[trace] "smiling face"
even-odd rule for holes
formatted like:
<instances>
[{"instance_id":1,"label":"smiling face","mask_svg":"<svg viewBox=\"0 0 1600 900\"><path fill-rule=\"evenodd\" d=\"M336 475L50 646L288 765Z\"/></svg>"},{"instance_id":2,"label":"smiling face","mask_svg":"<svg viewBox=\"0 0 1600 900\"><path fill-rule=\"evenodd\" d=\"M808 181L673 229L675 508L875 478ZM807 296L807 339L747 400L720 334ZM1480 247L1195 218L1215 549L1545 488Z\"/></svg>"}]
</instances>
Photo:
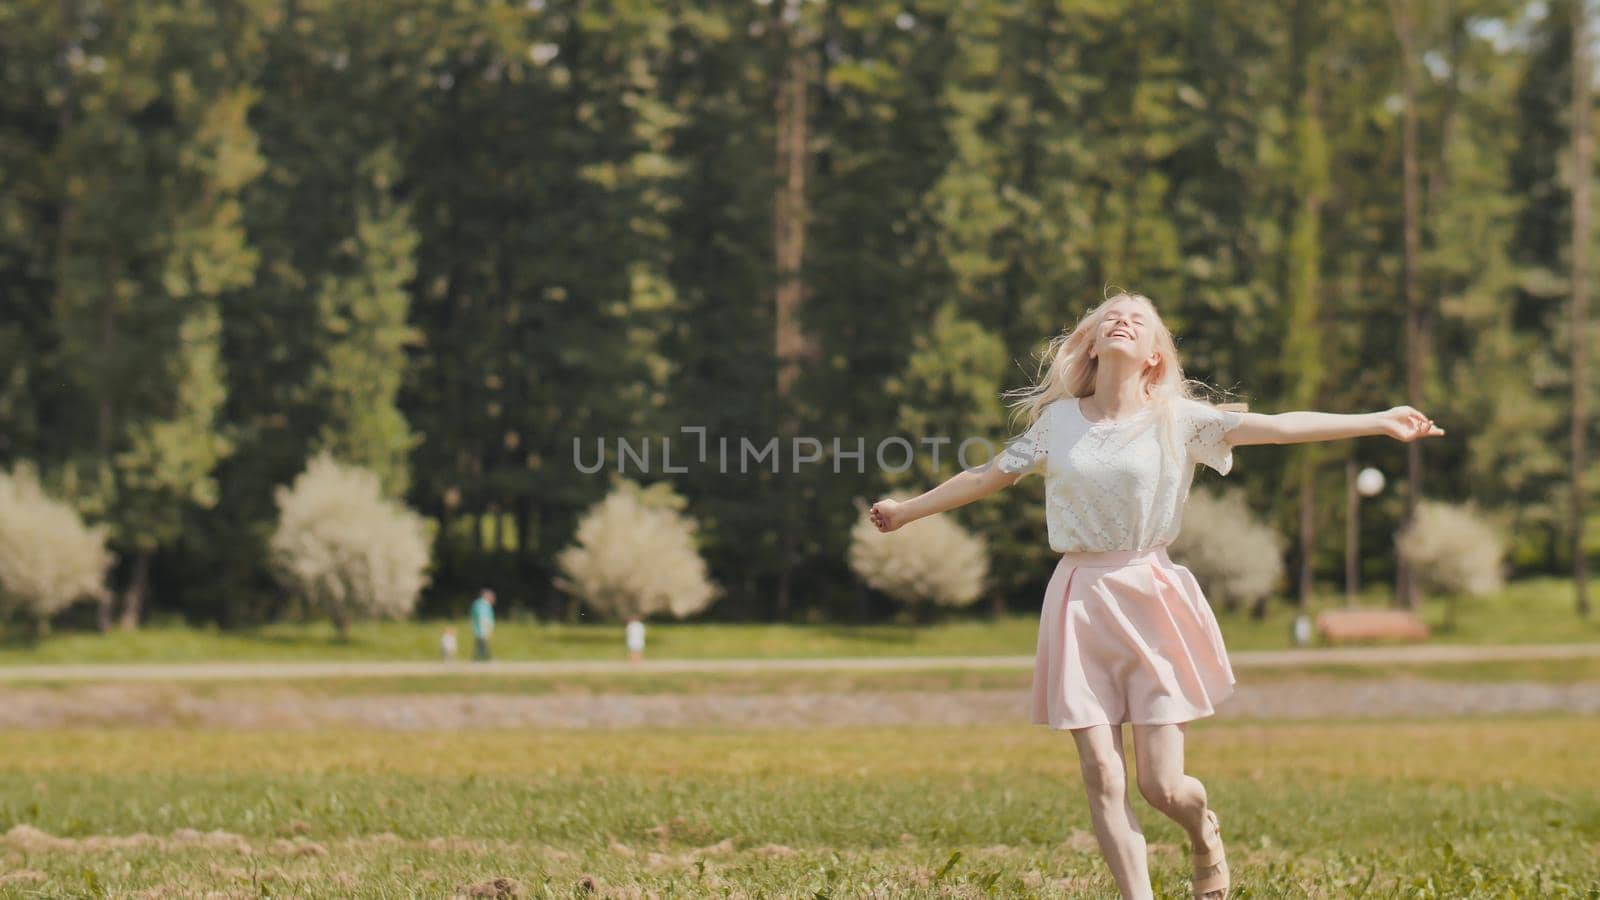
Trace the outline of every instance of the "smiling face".
<instances>
[{"instance_id":1,"label":"smiling face","mask_svg":"<svg viewBox=\"0 0 1600 900\"><path fill-rule=\"evenodd\" d=\"M1155 365L1160 361L1156 350L1154 313L1150 307L1136 299L1122 298L1108 304L1095 330L1093 343L1089 351L1090 358L1098 361L1103 355L1121 357L1132 363L1142 363L1141 368Z\"/></svg>"}]
</instances>

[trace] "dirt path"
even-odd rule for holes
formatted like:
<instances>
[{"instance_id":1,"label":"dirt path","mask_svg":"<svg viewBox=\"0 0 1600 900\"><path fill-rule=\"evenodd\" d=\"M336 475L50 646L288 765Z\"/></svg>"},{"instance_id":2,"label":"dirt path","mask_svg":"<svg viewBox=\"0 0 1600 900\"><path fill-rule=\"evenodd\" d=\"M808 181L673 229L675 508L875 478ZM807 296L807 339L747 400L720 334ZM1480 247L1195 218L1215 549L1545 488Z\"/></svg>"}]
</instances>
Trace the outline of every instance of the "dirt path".
<instances>
[{"instance_id":1,"label":"dirt path","mask_svg":"<svg viewBox=\"0 0 1600 900\"><path fill-rule=\"evenodd\" d=\"M876 657L871 658L651 660L636 665L623 661L498 661L487 663L408 661L245 662L0 665L0 682L242 681L479 674L527 676L597 674L640 674L778 671L906 671L964 669L1031 669L1034 657L1026 656ZM1317 648L1275 651L1241 651L1229 654L1235 668L1407 664L1600 658L1600 642L1580 644L1483 646L1433 645L1395 647Z\"/></svg>"},{"instance_id":2,"label":"dirt path","mask_svg":"<svg viewBox=\"0 0 1600 900\"><path fill-rule=\"evenodd\" d=\"M1029 712L1028 689L884 690L754 693L714 691L679 694L592 693L537 695L467 693L313 696L286 686L206 690L179 684L134 684L0 689L0 728L16 729L82 726L136 726L292 730L349 727L401 730L536 728L575 729L648 728L790 728L850 726L1027 724ZM1378 679L1302 678L1251 684L1246 674L1235 695L1219 706L1219 717L1258 719L1441 717L1554 712L1600 714L1600 683L1556 684L1538 682L1454 683L1403 677Z\"/></svg>"}]
</instances>

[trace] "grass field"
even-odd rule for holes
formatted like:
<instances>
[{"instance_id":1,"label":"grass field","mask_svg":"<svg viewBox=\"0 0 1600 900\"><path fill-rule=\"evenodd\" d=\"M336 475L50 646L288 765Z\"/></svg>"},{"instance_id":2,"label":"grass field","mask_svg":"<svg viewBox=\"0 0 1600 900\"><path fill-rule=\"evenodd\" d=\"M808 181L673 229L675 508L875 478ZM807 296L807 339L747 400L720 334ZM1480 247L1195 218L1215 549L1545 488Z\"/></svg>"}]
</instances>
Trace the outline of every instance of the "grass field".
<instances>
[{"instance_id":1,"label":"grass field","mask_svg":"<svg viewBox=\"0 0 1600 900\"><path fill-rule=\"evenodd\" d=\"M329 624L284 624L233 632L158 625L127 633L60 633L37 640L14 637L0 644L0 663L178 662L228 660L398 660L435 658L442 622L393 622L358 624L347 640L339 640ZM1031 654L1036 644L1037 614L1024 614L998 619L965 619L924 626L900 625L683 624L663 623L650 625L647 650L652 658L851 657ZM1443 628L1446 612L1443 601L1429 601L1422 614L1436 629L1435 642L1473 644L1560 643L1600 641L1600 617L1583 622L1572 611L1570 580L1544 578L1519 581L1493 597L1463 600L1455 627ZM497 658L543 660L615 659L624 656L619 624L572 625L507 621L498 627L493 644ZM1263 621L1236 614L1220 617L1231 650L1287 648L1292 611L1280 605ZM1371 602L1383 602L1381 593L1373 592Z\"/></svg>"},{"instance_id":2,"label":"grass field","mask_svg":"<svg viewBox=\"0 0 1600 900\"><path fill-rule=\"evenodd\" d=\"M261 733L133 730L0 733L0 896L295 896L581 896L588 882L599 896L1014 897L1112 896L1093 844L1068 737L1042 728L696 732ZM1224 823L1239 897L1593 897L1600 888L1600 769L1592 764L1600 722L1576 717L1384 723L1202 724L1190 730L1190 769L1205 779ZM1184 862L1177 829L1140 804L1162 897L1185 897Z\"/></svg>"},{"instance_id":3,"label":"grass field","mask_svg":"<svg viewBox=\"0 0 1600 900\"><path fill-rule=\"evenodd\" d=\"M206 730L179 716L185 727L24 728L0 732L0 897L1114 897L1090 832L1069 737L1033 726L713 729L676 720L670 730ZM1190 770L1205 779L1229 840L1237 897L1600 897L1600 720L1572 716L1300 723L1218 720L1191 729ZM1027 668L500 675L464 664L455 676L303 679L270 687L297 711L323 697L400 704L427 694L749 694L1026 689ZM0 663L431 659L442 622L364 624L343 642L325 625L284 625L234 633L166 626L110 635L66 634L0 645ZM1036 615L920 626L652 625L652 658L1031 655ZM1566 581L1522 581L1496 597L1463 604L1456 627L1438 632L1436 641L1469 644L1600 641L1600 625L1575 619ZM1240 669L1242 683L1313 677L1387 683L1397 675L1448 681L1600 683L1600 658L1387 666L1330 665ZM496 633L497 658L571 660L620 658L620 627L509 622ZM1178 829L1139 803L1161 897L1187 897L1186 861ZM1231 649L1287 647L1288 613L1266 619L1222 618ZM248 704L267 688L254 682L220 681L137 688ZM1423 613L1437 628L1445 609L1433 603ZM43 706L58 710L67 694L47 694Z\"/></svg>"}]
</instances>

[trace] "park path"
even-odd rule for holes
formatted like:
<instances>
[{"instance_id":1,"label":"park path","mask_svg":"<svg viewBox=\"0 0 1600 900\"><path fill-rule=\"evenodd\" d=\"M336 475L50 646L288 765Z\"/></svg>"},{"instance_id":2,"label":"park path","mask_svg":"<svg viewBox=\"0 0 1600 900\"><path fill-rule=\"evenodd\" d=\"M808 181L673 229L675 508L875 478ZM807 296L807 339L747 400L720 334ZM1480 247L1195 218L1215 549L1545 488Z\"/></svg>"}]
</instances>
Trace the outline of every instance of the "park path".
<instances>
[{"instance_id":1,"label":"park path","mask_svg":"<svg viewBox=\"0 0 1600 900\"><path fill-rule=\"evenodd\" d=\"M1018 725L1028 722L1032 691L1025 687L934 690L791 690L751 693L723 690L665 693L634 692L306 694L284 682L217 689L197 684L95 682L50 687L0 687L0 732L39 728L90 727L177 727L275 731L356 728L398 731L484 729L732 729L905 726ZM1266 720L1422 718L1547 714L1592 716L1600 712L1600 683L1440 682L1403 675L1371 679L1318 676L1253 682L1246 673L1232 696L1219 703L1218 714L1223 719Z\"/></svg>"},{"instance_id":2,"label":"park path","mask_svg":"<svg viewBox=\"0 0 1600 900\"><path fill-rule=\"evenodd\" d=\"M1032 668L1033 655L1021 656L958 656L690 659L654 659L635 664L620 660L513 660L478 663L431 661L275 661L247 662L44 664L0 665L0 683L38 682L215 681L279 681L300 679L409 677L452 675L547 676L598 674L735 673L801 671L915 671L965 669L996 670ZM1246 651L1230 653L1232 664L1238 669L1431 664L1600 658L1600 642L1572 644L1478 646L1433 645Z\"/></svg>"}]
</instances>

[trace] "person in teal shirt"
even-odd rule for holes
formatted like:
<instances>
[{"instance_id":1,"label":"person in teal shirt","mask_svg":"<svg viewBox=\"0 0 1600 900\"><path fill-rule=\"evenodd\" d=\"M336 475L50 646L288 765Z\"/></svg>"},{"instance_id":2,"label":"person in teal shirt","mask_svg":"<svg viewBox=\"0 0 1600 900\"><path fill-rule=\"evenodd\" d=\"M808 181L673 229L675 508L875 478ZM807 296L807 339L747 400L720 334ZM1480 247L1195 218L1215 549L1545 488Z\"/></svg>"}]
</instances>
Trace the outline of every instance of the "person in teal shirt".
<instances>
[{"instance_id":1,"label":"person in teal shirt","mask_svg":"<svg viewBox=\"0 0 1600 900\"><path fill-rule=\"evenodd\" d=\"M489 642L494 628L494 614L493 607L496 596L492 590L485 588L471 606L470 616L475 642L474 660L486 661L491 658Z\"/></svg>"}]
</instances>

